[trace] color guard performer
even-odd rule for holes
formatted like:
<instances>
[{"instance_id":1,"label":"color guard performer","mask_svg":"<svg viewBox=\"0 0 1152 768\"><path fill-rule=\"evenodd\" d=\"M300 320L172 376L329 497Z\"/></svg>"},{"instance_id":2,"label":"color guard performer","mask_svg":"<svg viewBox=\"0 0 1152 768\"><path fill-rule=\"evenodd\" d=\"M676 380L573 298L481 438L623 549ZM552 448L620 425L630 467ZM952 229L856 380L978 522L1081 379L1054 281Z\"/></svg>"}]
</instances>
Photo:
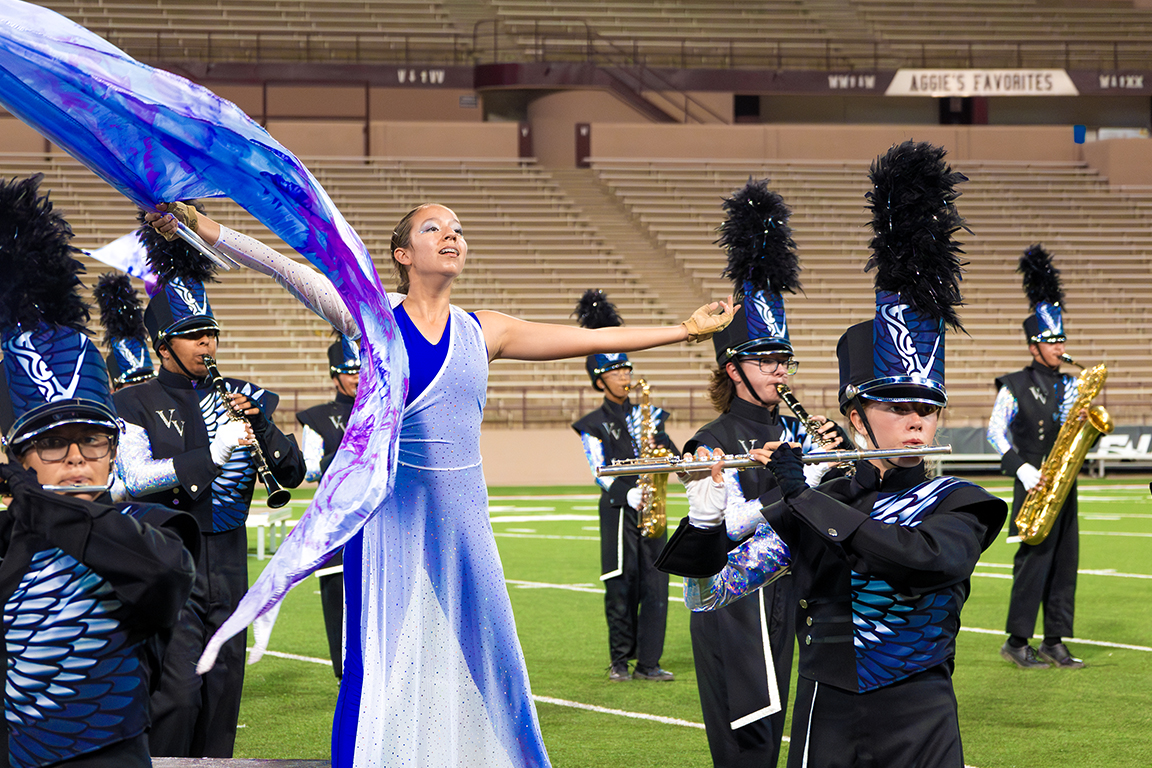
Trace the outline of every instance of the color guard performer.
<instances>
[{"instance_id":1,"label":"color guard performer","mask_svg":"<svg viewBox=\"0 0 1152 768\"><path fill-rule=\"evenodd\" d=\"M1033 312L1023 324L1033 362L1024 369L996 379L997 394L986 437L1001 456L1002 473L1015 477L1012 513L1009 520L1009 535L1019 541L1015 518L1030 491L1040 480L1040 467L1051 450L1078 392L1078 378L1060 371L1066 338L1062 322L1063 291L1058 272L1052 265L1050 256L1038 243L1025 251L1018 266ZM1062 638L1072 636L1078 563L1078 492L1073 483L1049 535L1037 545L1021 542L1014 558L1013 581L1006 627L1009 636L1000 651L1001 656L1022 668L1083 668L1083 661L1071 655ZM1044 617L1044 638L1037 651L1029 644L1041 605Z\"/></svg>"},{"instance_id":2,"label":"color guard performer","mask_svg":"<svg viewBox=\"0 0 1152 768\"><path fill-rule=\"evenodd\" d=\"M865 764L913 768L960 768L964 765L955 698L951 680L960 615L974 566L1002 527L1007 505L969 482L949 477L928 478L918 450L933 443L940 412L947 400L944 378L944 330L958 327L960 261L952 235L963 223L953 206L955 182L964 180L943 162L943 149L907 142L893 148L872 166L873 252L877 293L875 319L851 326L838 342L841 410L869 448L908 450L912 456L856 462L854 475L837 477L813 489L806 485L799 447L792 443L750 451L775 475L783 500L764 508L754 534L729 553L724 526L728 489L718 462L709 475L688 478L689 526L668 545L679 544L677 558L716 575L686 580L686 601L693 610L715 610L764 586L790 567L794 583L799 666L788 766L811 768Z\"/></svg>"},{"instance_id":3,"label":"color guard performer","mask_svg":"<svg viewBox=\"0 0 1152 768\"><path fill-rule=\"evenodd\" d=\"M800 288L798 259L788 223L790 210L765 181L751 181L723 203L727 219L720 229L720 243L729 253L724 276L733 279L741 308L727 328L712 337L718 366L709 385L713 404L722 415L700 429L684 448L688 452L718 449L727 454L740 454L781 441L801 443L806 451L823 443L826 450L841 443L834 424L819 416L813 420L822 434L815 440L801 420L780 413L781 397L779 390L798 369L789 335L782 293ZM782 578L747 598L715 611L691 613L690 629L703 717L715 768L761 768L777 764L784 728L794 646L793 578ZM728 536L736 542L753 533L762 506L780 499L772 473L729 469L723 473L729 496L724 518ZM829 465L816 464L806 467L807 482L816 485Z\"/></svg>"},{"instance_id":4,"label":"color guard performer","mask_svg":"<svg viewBox=\"0 0 1152 768\"><path fill-rule=\"evenodd\" d=\"M665 531L652 538L641 534L640 508L647 502L635 476L612 478L595 478L602 491L599 506L601 545L601 580L605 587L605 605L610 655L609 680L616 681L635 679L669 681L675 676L659 666L666 631L668 575L655 568L655 560L668 538ZM632 364L624 353L594 354L586 357L586 368L593 388L604 393L602 405L571 425L580 436L593 477L598 468L615 460L639 457L643 439L641 406L630 400ZM601 290L587 290L574 311L582 328L619 327L622 323L617 311ZM676 448L663 429L670 413L653 405L650 416L656 444L675 453ZM629 670L629 661L636 659L635 670Z\"/></svg>"},{"instance_id":5,"label":"color guard performer","mask_svg":"<svg viewBox=\"0 0 1152 768\"><path fill-rule=\"evenodd\" d=\"M360 368L359 348L356 342L341 334L341 339L331 344L327 351L329 371L335 391L335 400L298 412L296 419L302 426L302 449L307 469L305 481L318 482L342 441L356 395ZM338 681L342 675L342 660L344 605L342 552L338 552L315 574L319 580L325 626L334 673Z\"/></svg>"},{"instance_id":6,"label":"color guard performer","mask_svg":"<svg viewBox=\"0 0 1152 768\"><path fill-rule=\"evenodd\" d=\"M195 674L195 665L209 637L234 609L248 587L248 545L245 525L257 477L255 440L259 445L272 475L282 486L297 487L305 475L304 459L293 437L284 435L271 420L279 397L250 383L227 379L231 403L222 402L203 357L216 358L219 330L202 283L213 276L212 263L181 240L166 241L148 225L140 229L159 283L145 313L145 323L162 366L156 379L117 392L116 405L125 423L122 451L116 464L131 496L187 511L195 516L203 532L195 588L165 655L163 678L151 701L154 724L149 744L153 755L231 757L243 683L245 638L242 634L226 644L214 669L202 677Z\"/></svg>"},{"instance_id":7,"label":"color guard performer","mask_svg":"<svg viewBox=\"0 0 1152 768\"><path fill-rule=\"evenodd\" d=\"M147 502L114 503L108 494L119 429L106 367L84 326L89 314L78 293L81 264L73 258L70 227L38 191L40 176L0 184L0 303L0 428L8 462L0 464L0 496L12 497L8 507L0 509L0 603L4 606L0 666L4 671L5 736L0 741L0 766L23 768L74 764L99 768L141 768L148 766L149 670L155 667L156 639L172 628L192 589L199 534L193 517Z\"/></svg>"}]
</instances>

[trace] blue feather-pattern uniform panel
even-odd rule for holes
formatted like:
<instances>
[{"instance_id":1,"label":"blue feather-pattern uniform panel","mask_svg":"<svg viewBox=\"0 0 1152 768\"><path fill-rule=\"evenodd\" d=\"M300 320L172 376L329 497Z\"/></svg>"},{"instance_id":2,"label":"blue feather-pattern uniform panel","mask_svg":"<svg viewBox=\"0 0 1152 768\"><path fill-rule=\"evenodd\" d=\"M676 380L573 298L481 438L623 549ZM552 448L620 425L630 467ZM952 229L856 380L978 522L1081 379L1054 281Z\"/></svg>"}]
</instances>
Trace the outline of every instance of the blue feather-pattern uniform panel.
<instances>
[{"instance_id":1,"label":"blue feather-pattern uniform panel","mask_svg":"<svg viewBox=\"0 0 1152 768\"><path fill-rule=\"evenodd\" d=\"M7 655L5 708L10 764L21 768L47 765L96 750L143 732L147 722L147 696L136 645L129 642L127 633L112 614L122 607L110 585L84 565L54 547L35 554L21 582L4 607L5 640Z\"/></svg>"},{"instance_id":2,"label":"blue feather-pattern uniform panel","mask_svg":"<svg viewBox=\"0 0 1152 768\"><path fill-rule=\"evenodd\" d=\"M960 603L951 591L905 595L882 579L868 577L852 572L853 635L859 691L864 692L885 686L937 665L951 656L959 622ZM882 494L875 503L870 517L884 523L916 527L942 499L968 482L956 478L941 477L896 494Z\"/></svg>"},{"instance_id":3,"label":"blue feather-pattern uniform panel","mask_svg":"<svg viewBox=\"0 0 1152 768\"><path fill-rule=\"evenodd\" d=\"M256 478L256 471L251 447L242 446L234 449L212 484L211 492L212 504L212 532L223 532L232 530L244 524L248 513L250 494ZM217 430L230 419L227 409L213 388L207 391L200 401L201 412L207 429L209 440L214 439ZM232 384L231 389L239 392L255 402L259 402L266 392L247 382L237 388Z\"/></svg>"}]
</instances>

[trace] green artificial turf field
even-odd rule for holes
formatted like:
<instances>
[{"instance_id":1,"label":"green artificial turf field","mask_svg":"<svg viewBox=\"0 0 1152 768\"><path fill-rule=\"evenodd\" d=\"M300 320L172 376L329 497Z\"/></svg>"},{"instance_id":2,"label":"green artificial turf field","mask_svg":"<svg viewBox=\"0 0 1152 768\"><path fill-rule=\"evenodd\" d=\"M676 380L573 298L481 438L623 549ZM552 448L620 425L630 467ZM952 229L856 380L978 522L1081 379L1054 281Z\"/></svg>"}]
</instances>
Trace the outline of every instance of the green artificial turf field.
<instances>
[{"instance_id":1,"label":"green artificial turf field","mask_svg":"<svg viewBox=\"0 0 1152 768\"><path fill-rule=\"evenodd\" d=\"M972 594L962 613L955 680L967 764L976 768L1146 767L1152 763L1152 609L1152 504L1146 479L1124 478L1103 481L1083 479L1080 486L1080 574L1077 596L1076 637L1067 639L1068 646L1089 665L1083 670L1019 670L998 656L1011 579L1014 546L1000 539L984 555L972 580ZM646 767L706 768L711 765L702 725L681 585L673 578L663 666L676 674L676 681L610 683L606 678L607 642L598 564L597 495L593 488L491 488L491 514L546 743L555 768ZM337 684L327 657L316 579L311 578L287 596L266 657L247 671L236 757L327 758ZM672 484L668 519L675 521L687 513L681 487ZM1005 481L977 479L996 493L1011 495ZM253 578L267 562L255 558L255 533L251 531Z\"/></svg>"}]
</instances>

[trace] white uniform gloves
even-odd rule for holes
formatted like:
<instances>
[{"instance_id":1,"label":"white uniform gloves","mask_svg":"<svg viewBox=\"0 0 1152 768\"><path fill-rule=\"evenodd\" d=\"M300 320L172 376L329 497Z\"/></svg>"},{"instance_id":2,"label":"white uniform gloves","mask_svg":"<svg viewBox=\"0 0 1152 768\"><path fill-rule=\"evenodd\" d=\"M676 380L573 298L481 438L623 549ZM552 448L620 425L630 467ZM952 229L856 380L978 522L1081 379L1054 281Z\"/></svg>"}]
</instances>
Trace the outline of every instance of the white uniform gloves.
<instances>
[{"instance_id":1,"label":"white uniform gloves","mask_svg":"<svg viewBox=\"0 0 1152 768\"><path fill-rule=\"evenodd\" d=\"M635 510L640 511L643 501L643 491L639 486L635 486L627 491L626 500L628 506Z\"/></svg>"},{"instance_id":2,"label":"white uniform gloves","mask_svg":"<svg viewBox=\"0 0 1152 768\"><path fill-rule=\"evenodd\" d=\"M689 523L699 528L711 528L723 524L725 509L727 505L727 488L724 482L714 483L710 475L704 474L700 479L689 479L685 481L685 488L689 503Z\"/></svg>"},{"instance_id":3,"label":"white uniform gloves","mask_svg":"<svg viewBox=\"0 0 1152 768\"><path fill-rule=\"evenodd\" d=\"M218 467L223 466L229 459L233 450L241 444L241 440L250 437L250 431L247 423L239 420L229 420L219 427L210 445L210 450L213 462Z\"/></svg>"},{"instance_id":4,"label":"white uniform gloves","mask_svg":"<svg viewBox=\"0 0 1152 768\"><path fill-rule=\"evenodd\" d=\"M1030 491L1039 483L1041 476L1040 470L1028 463L1023 463L1016 471L1017 478L1021 481L1025 490Z\"/></svg>"}]
</instances>

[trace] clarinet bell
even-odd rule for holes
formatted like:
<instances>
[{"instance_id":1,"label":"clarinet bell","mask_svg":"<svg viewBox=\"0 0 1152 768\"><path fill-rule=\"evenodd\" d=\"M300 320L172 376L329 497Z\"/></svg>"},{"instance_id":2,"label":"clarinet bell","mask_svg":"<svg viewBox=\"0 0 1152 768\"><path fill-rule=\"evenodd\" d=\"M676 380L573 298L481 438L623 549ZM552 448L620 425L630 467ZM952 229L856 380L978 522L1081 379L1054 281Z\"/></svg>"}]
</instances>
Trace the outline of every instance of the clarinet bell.
<instances>
[{"instance_id":1,"label":"clarinet bell","mask_svg":"<svg viewBox=\"0 0 1152 768\"><path fill-rule=\"evenodd\" d=\"M266 473L263 480L268 492L267 506L274 509L280 508L286 505L291 499L291 493L280 485L270 473Z\"/></svg>"}]
</instances>

